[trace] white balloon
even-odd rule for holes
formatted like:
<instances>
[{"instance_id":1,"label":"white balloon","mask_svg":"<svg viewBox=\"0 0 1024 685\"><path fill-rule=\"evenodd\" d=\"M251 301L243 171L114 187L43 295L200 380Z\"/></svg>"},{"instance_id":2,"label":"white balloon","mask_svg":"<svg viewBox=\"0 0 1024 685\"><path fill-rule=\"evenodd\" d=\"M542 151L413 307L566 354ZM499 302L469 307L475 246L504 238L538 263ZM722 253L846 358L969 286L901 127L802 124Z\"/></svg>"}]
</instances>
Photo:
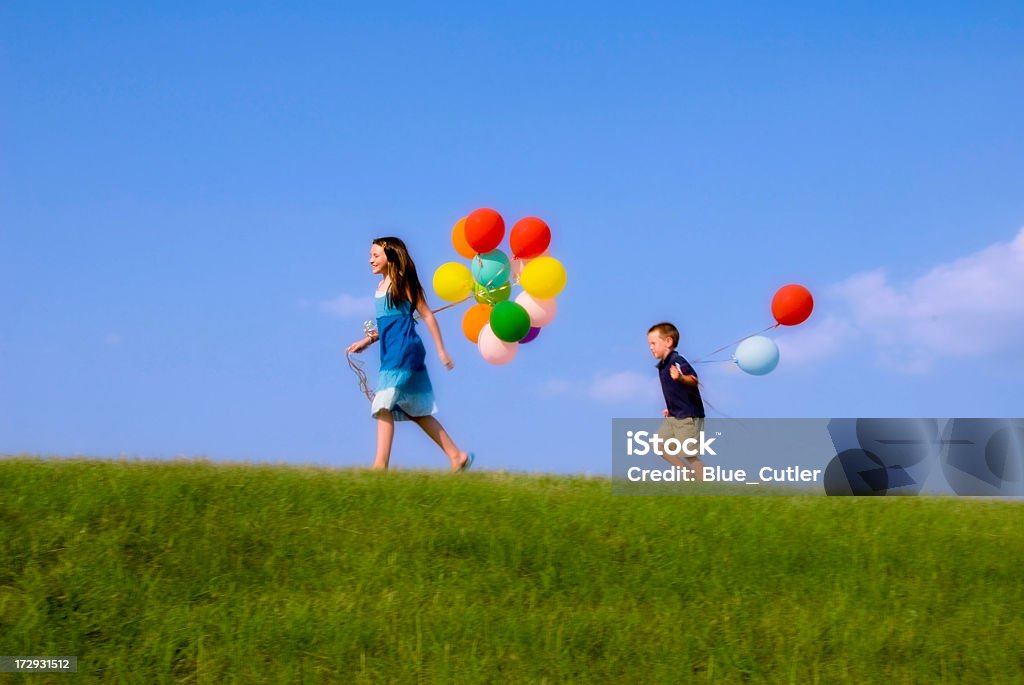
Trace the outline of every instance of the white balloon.
<instances>
[{"instance_id":1,"label":"white balloon","mask_svg":"<svg viewBox=\"0 0 1024 685\"><path fill-rule=\"evenodd\" d=\"M478 348L483 358L490 363L496 365L503 365L508 363L514 359L518 350L518 343L510 343L500 340L493 332L489 324L484 325L480 332L478 340Z\"/></svg>"},{"instance_id":2,"label":"white balloon","mask_svg":"<svg viewBox=\"0 0 1024 685\"><path fill-rule=\"evenodd\" d=\"M753 375L766 375L776 368L780 357L779 349L773 340L764 336L752 336L742 341L738 346L735 352L734 357L737 364L743 371Z\"/></svg>"},{"instance_id":3,"label":"white balloon","mask_svg":"<svg viewBox=\"0 0 1024 685\"><path fill-rule=\"evenodd\" d=\"M526 310L530 317L531 325L535 327L542 327L547 325L555 318L558 308L556 299L543 299L535 297L526 292L522 292L516 299L516 303L522 306Z\"/></svg>"}]
</instances>

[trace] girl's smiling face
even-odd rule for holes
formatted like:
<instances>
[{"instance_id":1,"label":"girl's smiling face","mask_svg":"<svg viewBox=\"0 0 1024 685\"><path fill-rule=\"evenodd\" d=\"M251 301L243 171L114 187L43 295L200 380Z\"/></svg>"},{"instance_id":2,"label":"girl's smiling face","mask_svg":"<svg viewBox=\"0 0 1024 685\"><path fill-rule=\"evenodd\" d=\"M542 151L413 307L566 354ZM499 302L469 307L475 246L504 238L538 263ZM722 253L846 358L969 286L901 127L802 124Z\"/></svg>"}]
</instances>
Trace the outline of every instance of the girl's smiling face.
<instances>
[{"instance_id":1,"label":"girl's smiling face","mask_svg":"<svg viewBox=\"0 0 1024 685\"><path fill-rule=\"evenodd\" d=\"M376 244L372 244L371 248L369 261L373 274L384 274L388 261L384 249Z\"/></svg>"}]
</instances>

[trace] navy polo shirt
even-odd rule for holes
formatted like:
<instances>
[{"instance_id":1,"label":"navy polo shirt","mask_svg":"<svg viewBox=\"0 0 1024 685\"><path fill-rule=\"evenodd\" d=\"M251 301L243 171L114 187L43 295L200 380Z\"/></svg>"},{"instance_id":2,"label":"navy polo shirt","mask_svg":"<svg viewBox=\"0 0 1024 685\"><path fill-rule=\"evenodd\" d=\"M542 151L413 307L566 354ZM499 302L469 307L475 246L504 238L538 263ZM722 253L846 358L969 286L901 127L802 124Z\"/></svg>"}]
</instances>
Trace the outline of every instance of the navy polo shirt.
<instances>
[{"instance_id":1,"label":"navy polo shirt","mask_svg":"<svg viewBox=\"0 0 1024 685\"><path fill-rule=\"evenodd\" d=\"M672 379L670 369L674 365L678 365L683 375L697 375L687 360L673 349L665 359L660 361L657 365L659 376L669 415L674 418L705 417L705 410L698 388Z\"/></svg>"}]
</instances>

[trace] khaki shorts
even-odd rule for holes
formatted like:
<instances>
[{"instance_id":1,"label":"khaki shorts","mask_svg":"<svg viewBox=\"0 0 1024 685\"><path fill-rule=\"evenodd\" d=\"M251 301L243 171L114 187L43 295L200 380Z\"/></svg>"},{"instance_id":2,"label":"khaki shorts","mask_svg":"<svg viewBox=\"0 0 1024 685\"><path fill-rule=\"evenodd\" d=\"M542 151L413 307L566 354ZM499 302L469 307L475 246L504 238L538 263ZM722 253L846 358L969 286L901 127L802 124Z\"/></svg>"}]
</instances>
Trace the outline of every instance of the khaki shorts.
<instances>
[{"instance_id":1,"label":"khaki shorts","mask_svg":"<svg viewBox=\"0 0 1024 685\"><path fill-rule=\"evenodd\" d=\"M699 445L700 434L704 429L705 418L701 417L690 417L682 418L668 417L662 423L658 430L659 437L663 440L675 438L681 442L693 437ZM690 460L695 460L699 457L679 453L678 457Z\"/></svg>"}]
</instances>

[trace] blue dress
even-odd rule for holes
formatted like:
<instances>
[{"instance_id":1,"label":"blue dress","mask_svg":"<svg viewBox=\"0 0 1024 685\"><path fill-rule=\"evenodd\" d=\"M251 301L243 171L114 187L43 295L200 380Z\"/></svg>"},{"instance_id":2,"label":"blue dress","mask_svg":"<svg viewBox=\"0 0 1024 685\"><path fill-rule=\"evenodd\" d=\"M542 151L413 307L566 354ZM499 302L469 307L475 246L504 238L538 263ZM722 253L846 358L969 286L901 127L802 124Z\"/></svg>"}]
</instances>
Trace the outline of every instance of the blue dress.
<instances>
[{"instance_id":1,"label":"blue dress","mask_svg":"<svg viewBox=\"0 0 1024 685\"><path fill-rule=\"evenodd\" d=\"M385 291L377 291L375 300L380 352L380 370L370 413L376 417L381 410L389 410L396 421L404 421L423 416L432 415L437 412L432 387L425 364L425 347L415 329L414 312L410 303L406 302L397 307L393 306Z\"/></svg>"}]
</instances>

